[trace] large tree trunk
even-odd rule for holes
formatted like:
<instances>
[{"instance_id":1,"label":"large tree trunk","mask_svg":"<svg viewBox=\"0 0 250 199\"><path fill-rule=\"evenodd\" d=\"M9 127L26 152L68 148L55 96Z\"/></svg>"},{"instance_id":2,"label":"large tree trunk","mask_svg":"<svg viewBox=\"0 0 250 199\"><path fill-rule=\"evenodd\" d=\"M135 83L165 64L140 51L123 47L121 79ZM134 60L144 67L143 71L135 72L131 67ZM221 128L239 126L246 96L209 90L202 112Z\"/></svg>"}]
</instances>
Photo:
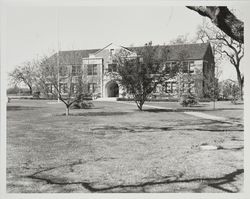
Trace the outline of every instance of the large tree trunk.
<instances>
[{"instance_id":1,"label":"large tree trunk","mask_svg":"<svg viewBox=\"0 0 250 199\"><path fill-rule=\"evenodd\" d=\"M244 23L240 20L225 6L188 6L186 7L197 12L201 15L210 18L213 23L220 29L230 37L240 43L244 43Z\"/></svg>"},{"instance_id":2,"label":"large tree trunk","mask_svg":"<svg viewBox=\"0 0 250 199\"><path fill-rule=\"evenodd\" d=\"M243 100L243 82L244 84L243 77L241 75L239 68L240 67L236 65L235 67L236 69L237 74L237 78L238 84L240 88L240 99Z\"/></svg>"}]
</instances>

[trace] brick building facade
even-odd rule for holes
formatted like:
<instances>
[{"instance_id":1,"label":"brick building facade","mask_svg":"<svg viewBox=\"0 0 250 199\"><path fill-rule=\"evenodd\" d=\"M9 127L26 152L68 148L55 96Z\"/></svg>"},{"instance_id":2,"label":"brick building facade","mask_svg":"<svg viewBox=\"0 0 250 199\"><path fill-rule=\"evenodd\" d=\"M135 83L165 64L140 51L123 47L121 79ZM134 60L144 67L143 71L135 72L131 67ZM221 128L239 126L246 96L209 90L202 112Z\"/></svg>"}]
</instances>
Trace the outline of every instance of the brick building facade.
<instances>
[{"instance_id":1,"label":"brick building facade","mask_svg":"<svg viewBox=\"0 0 250 199\"><path fill-rule=\"evenodd\" d=\"M121 97L124 92L118 82L114 81L111 74L117 70L116 65L114 62L114 58L117 53L125 53L129 57L133 57L138 56L137 50L143 47L131 47L129 48L116 45L112 43L101 49L82 50L70 51L59 51L59 60L60 72L64 69L64 73L70 70L70 71L73 76L73 84L77 85L77 79L81 78L84 85L84 92L92 94L101 98L116 97ZM183 71L163 84L158 86L153 94L156 97L163 97L168 98L173 97L177 98L180 97L181 92L185 92L187 85L189 86L185 80L187 75L192 77L197 80L192 82L192 91L200 98L204 97L206 93L206 82L204 78L205 74L211 74L214 78L214 57L210 43L203 43L199 44L192 44L170 45L163 47L168 49L167 60L165 64L169 67L173 66L181 62ZM60 78L60 92L66 91L67 82L64 78ZM53 87L49 81L47 85L49 92L53 92ZM58 53L50 57L56 60ZM66 75L61 72L60 76ZM73 85L73 90L77 87Z\"/></svg>"}]
</instances>

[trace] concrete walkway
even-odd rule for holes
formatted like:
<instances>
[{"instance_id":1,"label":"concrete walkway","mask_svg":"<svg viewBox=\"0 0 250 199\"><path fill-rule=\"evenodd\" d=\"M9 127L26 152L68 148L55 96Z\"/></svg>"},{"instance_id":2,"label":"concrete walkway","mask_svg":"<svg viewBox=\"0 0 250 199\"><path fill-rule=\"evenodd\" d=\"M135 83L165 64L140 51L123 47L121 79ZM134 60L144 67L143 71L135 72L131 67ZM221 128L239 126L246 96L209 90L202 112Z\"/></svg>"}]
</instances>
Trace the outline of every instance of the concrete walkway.
<instances>
[{"instance_id":1,"label":"concrete walkway","mask_svg":"<svg viewBox=\"0 0 250 199\"><path fill-rule=\"evenodd\" d=\"M233 123L239 123L237 122L233 122L228 120L227 118L215 116L207 114L197 111L187 111L183 112L183 113L197 117L206 119L210 120L226 122ZM173 111L177 110L177 109L162 107L158 106L144 105L142 106L147 107L158 109L173 110ZM120 103L133 105L135 104L131 103L120 101L116 101L114 102Z\"/></svg>"}]
</instances>

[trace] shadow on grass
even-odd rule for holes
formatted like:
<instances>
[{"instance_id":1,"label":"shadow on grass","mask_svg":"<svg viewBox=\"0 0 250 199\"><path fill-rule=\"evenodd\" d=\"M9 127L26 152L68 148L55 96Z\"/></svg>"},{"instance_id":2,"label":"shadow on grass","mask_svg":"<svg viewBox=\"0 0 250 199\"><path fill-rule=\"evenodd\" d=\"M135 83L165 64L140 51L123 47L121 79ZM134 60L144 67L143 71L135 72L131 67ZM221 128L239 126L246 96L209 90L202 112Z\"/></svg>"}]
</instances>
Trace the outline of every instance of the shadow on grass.
<instances>
[{"instance_id":1,"label":"shadow on grass","mask_svg":"<svg viewBox=\"0 0 250 199\"><path fill-rule=\"evenodd\" d=\"M7 106L7 111L15 111L30 110L34 110L42 108L45 108L43 107L38 107L24 106Z\"/></svg>"},{"instance_id":2,"label":"shadow on grass","mask_svg":"<svg viewBox=\"0 0 250 199\"><path fill-rule=\"evenodd\" d=\"M223 185L227 185L237 180L234 178L239 175L244 173L244 169L238 169L233 172L217 178L200 178L182 179L178 179L182 176L163 176L162 175L161 180L148 181L143 183L135 184L123 184L117 185L98 188L97 188L90 182L83 182L85 181L77 182L67 182L66 179L51 179L41 176L36 176L37 172L31 175L27 176L27 177L32 179L45 181L47 184L62 185L62 186L67 185L78 184L82 186L91 192L115 192L111 190L118 189L119 191L117 192L131 192L131 189L139 189L138 193L139 192L145 192L144 188L148 186L163 185L171 184L196 182L206 184L206 185L222 191L231 193L235 192L239 192L241 190L237 187L233 187L236 189L232 190L226 187L223 187ZM193 189L194 192L202 192L202 189ZM171 178L175 177L175 179Z\"/></svg>"},{"instance_id":3,"label":"shadow on grass","mask_svg":"<svg viewBox=\"0 0 250 199\"><path fill-rule=\"evenodd\" d=\"M131 112L86 112L84 113L70 113L69 116L117 116L122 115L131 114ZM65 113L57 115L58 116L65 116Z\"/></svg>"},{"instance_id":4,"label":"shadow on grass","mask_svg":"<svg viewBox=\"0 0 250 199\"><path fill-rule=\"evenodd\" d=\"M90 130L97 131L127 131L131 133L140 132L144 132L144 130L151 131L159 130L162 131L168 131L173 129L173 127L159 127L145 126L141 126L125 127L121 127L109 126L106 126L102 127L93 128Z\"/></svg>"},{"instance_id":5,"label":"shadow on grass","mask_svg":"<svg viewBox=\"0 0 250 199\"><path fill-rule=\"evenodd\" d=\"M163 109L157 108L143 109L143 111L148 112L158 113L159 112L197 112L212 111L210 112L216 111L233 110L245 110L242 108L218 108L214 109L210 108L211 109L206 108L208 109L203 109L192 107L188 108L179 108L167 109L161 108Z\"/></svg>"}]
</instances>

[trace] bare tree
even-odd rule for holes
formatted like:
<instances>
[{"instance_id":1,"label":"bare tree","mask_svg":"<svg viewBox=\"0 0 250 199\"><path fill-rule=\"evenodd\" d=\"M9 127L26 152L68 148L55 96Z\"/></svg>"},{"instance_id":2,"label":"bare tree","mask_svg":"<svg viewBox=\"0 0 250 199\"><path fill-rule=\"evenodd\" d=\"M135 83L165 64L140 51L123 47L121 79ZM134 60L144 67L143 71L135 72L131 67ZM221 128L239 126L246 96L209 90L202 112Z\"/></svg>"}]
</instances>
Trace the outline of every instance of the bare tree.
<instances>
[{"instance_id":1,"label":"bare tree","mask_svg":"<svg viewBox=\"0 0 250 199\"><path fill-rule=\"evenodd\" d=\"M34 86L36 85L37 77L37 70L38 62L36 60L30 61L25 62L21 65L17 67L11 72L9 74L10 79L13 85L18 85L21 83L25 84L29 89L30 95L32 95Z\"/></svg>"},{"instance_id":2,"label":"bare tree","mask_svg":"<svg viewBox=\"0 0 250 199\"><path fill-rule=\"evenodd\" d=\"M186 7L197 12L201 15L210 18L213 24L214 24L227 35L238 42L242 44L244 43L244 22L239 19L225 6L188 6Z\"/></svg>"},{"instance_id":3,"label":"bare tree","mask_svg":"<svg viewBox=\"0 0 250 199\"><path fill-rule=\"evenodd\" d=\"M202 26L200 26L198 32L198 36L202 41L207 40L211 42L213 44L215 53L217 54L217 59L220 58L224 58L226 57L234 67L236 71L238 83L240 88L241 98L242 100L243 98L244 76L241 72L240 67L240 62L244 55L244 44L238 42L234 40L223 32L213 26L209 25L208 23L204 22Z\"/></svg>"},{"instance_id":4,"label":"bare tree","mask_svg":"<svg viewBox=\"0 0 250 199\"><path fill-rule=\"evenodd\" d=\"M60 62L59 65L56 64L57 60L56 61L57 57L49 57L51 58L44 57L41 66L40 72L41 76L40 81L40 86L44 88L47 93L51 94L54 98L58 98L65 105L66 109L65 115L68 116L69 114L70 107L76 102L80 100L82 95L84 92L84 85L82 79L82 72L78 66L77 71L73 72L72 67L73 65L68 65L68 63L66 63Z\"/></svg>"},{"instance_id":5,"label":"bare tree","mask_svg":"<svg viewBox=\"0 0 250 199\"><path fill-rule=\"evenodd\" d=\"M170 41L169 44L174 44L172 45L179 44L185 44L189 43L187 36L188 35L179 35L177 38Z\"/></svg>"}]
</instances>

